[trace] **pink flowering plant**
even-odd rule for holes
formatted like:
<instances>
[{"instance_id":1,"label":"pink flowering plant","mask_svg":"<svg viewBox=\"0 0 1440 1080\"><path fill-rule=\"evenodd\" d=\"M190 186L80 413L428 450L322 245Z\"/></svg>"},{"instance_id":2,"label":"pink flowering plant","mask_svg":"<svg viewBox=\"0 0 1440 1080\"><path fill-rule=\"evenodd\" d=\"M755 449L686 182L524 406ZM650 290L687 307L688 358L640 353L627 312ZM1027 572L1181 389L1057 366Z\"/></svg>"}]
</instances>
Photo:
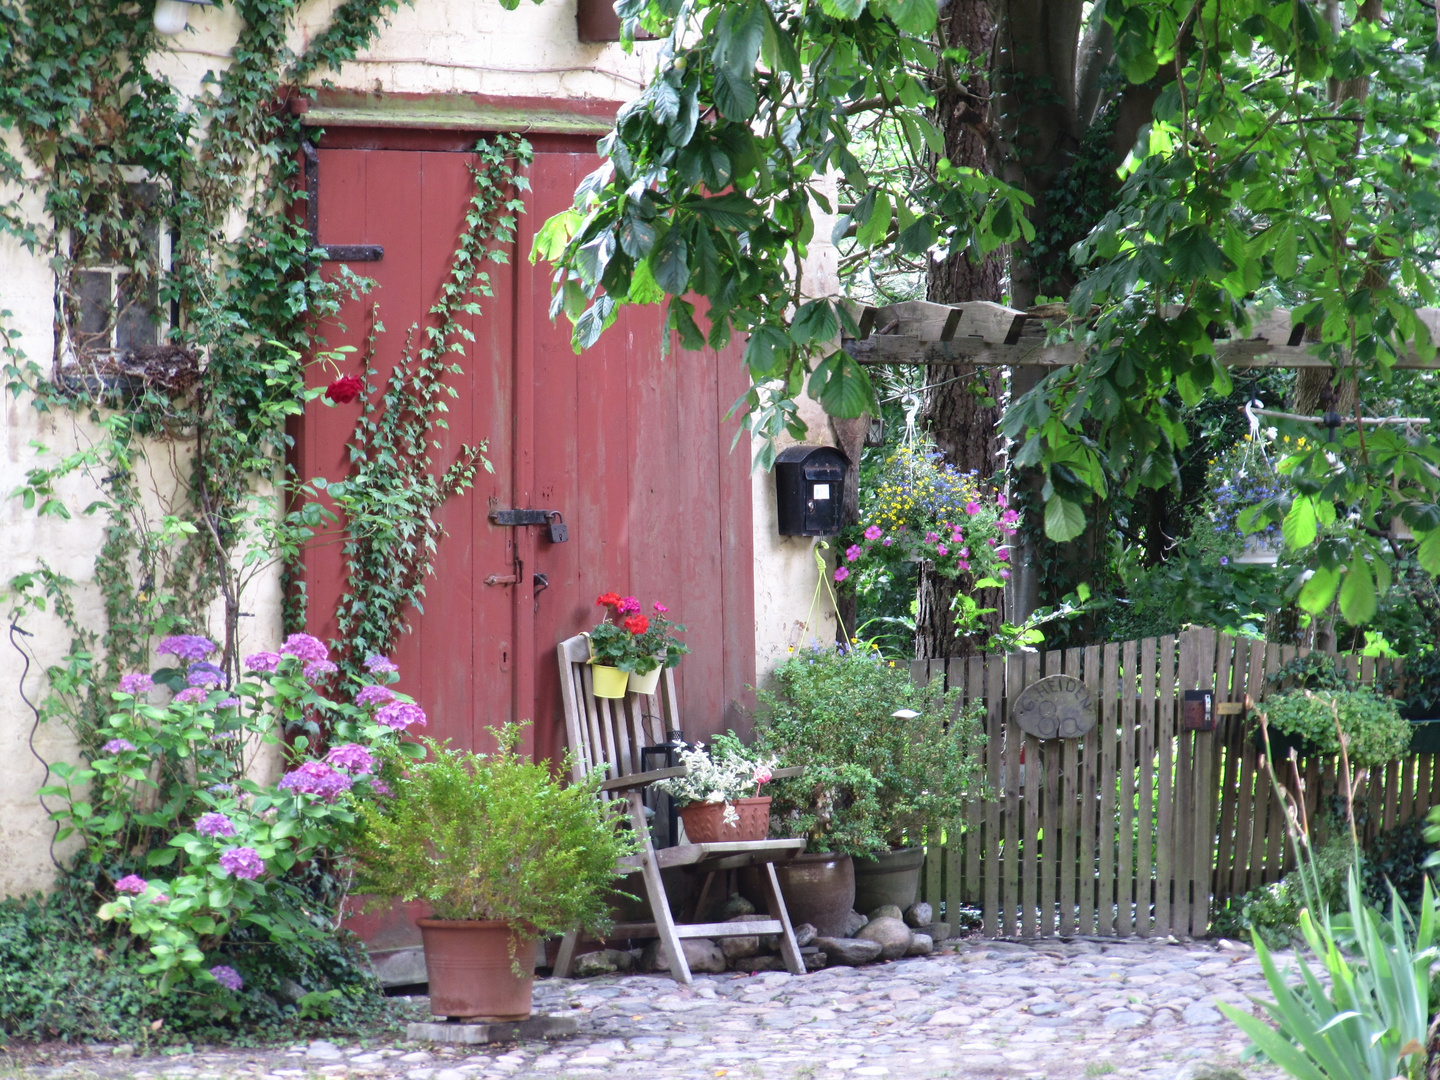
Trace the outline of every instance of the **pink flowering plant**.
<instances>
[{"instance_id":1,"label":"pink flowering plant","mask_svg":"<svg viewBox=\"0 0 1440 1080\"><path fill-rule=\"evenodd\" d=\"M56 780L40 793L63 800L52 816L60 822L59 839L78 835L84 842L84 856L112 881L113 897L99 908L100 917L126 926L152 954L146 970L167 986L188 975L213 990L231 987L233 969L218 964L227 932L242 929L277 942L303 942L328 936L333 928L308 912L293 871L310 859L338 859L359 828L362 805L386 797L405 760L423 756L423 748L400 737L425 725L424 711L389 684L399 679L393 664L383 657L368 658L364 684L340 683L323 641L295 633L276 651L258 651L222 668L213 641L193 634L167 636L156 649L173 666L120 677L85 765L51 765ZM278 746L283 762L282 774L271 782L258 779L257 754Z\"/></svg>"},{"instance_id":2,"label":"pink flowering plant","mask_svg":"<svg viewBox=\"0 0 1440 1080\"><path fill-rule=\"evenodd\" d=\"M675 635L685 631L686 627L667 619L668 607L657 601L645 613L638 598L607 591L596 598L596 605L605 609L605 617L589 632L593 662L644 675L659 667L674 668L690 649Z\"/></svg>"}]
</instances>

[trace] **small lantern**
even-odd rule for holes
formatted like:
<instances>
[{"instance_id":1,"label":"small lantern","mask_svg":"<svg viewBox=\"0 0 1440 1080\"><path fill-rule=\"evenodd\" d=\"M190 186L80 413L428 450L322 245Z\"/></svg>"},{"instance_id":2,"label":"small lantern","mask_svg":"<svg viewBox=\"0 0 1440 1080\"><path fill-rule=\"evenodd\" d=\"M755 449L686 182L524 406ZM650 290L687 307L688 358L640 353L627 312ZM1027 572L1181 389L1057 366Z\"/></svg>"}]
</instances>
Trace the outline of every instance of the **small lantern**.
<instances>
[{"instance_id":1,"label":"small lantern","mask_svg":"<svg viewBox=\"0 0 1440 1080\"><path fill-rule=\"evenodd\" d=\"M785 449L776 457L775 474L779 534L789 536L829 536L840 532L845 482L850 463L848 457L836 447L800 445Z\"/></svg>"}]
</instances>

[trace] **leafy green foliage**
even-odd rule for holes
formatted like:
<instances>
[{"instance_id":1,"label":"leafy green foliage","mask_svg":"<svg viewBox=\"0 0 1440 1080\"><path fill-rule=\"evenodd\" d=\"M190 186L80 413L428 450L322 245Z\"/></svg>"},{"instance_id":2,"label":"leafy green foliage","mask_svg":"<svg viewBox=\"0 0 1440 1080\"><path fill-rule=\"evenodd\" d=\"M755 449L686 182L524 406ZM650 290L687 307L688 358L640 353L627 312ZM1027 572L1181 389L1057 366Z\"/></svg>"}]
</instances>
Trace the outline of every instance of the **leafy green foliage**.
<instances>
[{"instance_id":1,"label":"leafy green foliage","mask_svg":"<svg viewBox=\"0 0 1440 1080\"><path fill-rule=\"evenodd\" d=\"M958 689L946 692L939 683L916 687L907 667L883 660L872 650L859 648L846 651L817 649L800 653L775 670L775 690L760 691L754 731L756 751L775 754L783 767L803 766L801 777L774 781L771 825L786 836L807 836L810 850L863 855L887 848L922 843L930 825L954 819L983 786L976 757L983 739L981 706L962 706Z\"/></svg>"},{"instance_id":2,"label":"leafy green foliage","mask_svg":"<svg viewBox=\"0 0 1440 1080\"><path fill-rule=\"evenodd\" d=\"M500 747L492 755L454 751L427 739L428 760L410 764L395 784L395 798L366 807L354 850L362 889L381 896L430 902L436 918L494 920L530 926L543 935L556 935L581 927L599 934L610 928L617 859L634 852L633 838L622 826L619 802L602 803L597 792L605 777L598 770L586 782L564 785L553 776L549 762L530 761L515 753L521 730L510 724L496 732Z\"/></svg>"},{"instance_id":3,"label":"leafy green foliage","mask_svg":"<svg viewBox=\"0 0 1440 1080\"><path fill-rule=\"evenodd\" d=\"M1397 705L1392 699L1382 697L1370 688L1363 687L1355 690L1291 690L1268 698L1263 707L1268 724L1283 733L1305 740L1318 754L1339 754L1342 732L1350 761L1357 765L1375 765L1394 760L1408 751L1412 734L1410 724L1400 717Z\"/></svg>"},{"instance_id":4,"label":"leafy green foliage","mask_svg":"<svg viewBox=\"0 0 1440 1080\"><path fill-rule=\"evenodd\" d=\"M1302 871L1296 870L1274 883L1257 887L1241 897L1234 898L1212 918L1210 935L1239 939L1250 933L1258 935L1271 948L1290 948L1300 935L1300 915L1309 902ZM1336 836L1314 851L1311 881L1318 883L1318 901L1328 908L1343 899L1348 872L1357 860L1354 845L1348 834Z\"/></svg>"}]
</instances>

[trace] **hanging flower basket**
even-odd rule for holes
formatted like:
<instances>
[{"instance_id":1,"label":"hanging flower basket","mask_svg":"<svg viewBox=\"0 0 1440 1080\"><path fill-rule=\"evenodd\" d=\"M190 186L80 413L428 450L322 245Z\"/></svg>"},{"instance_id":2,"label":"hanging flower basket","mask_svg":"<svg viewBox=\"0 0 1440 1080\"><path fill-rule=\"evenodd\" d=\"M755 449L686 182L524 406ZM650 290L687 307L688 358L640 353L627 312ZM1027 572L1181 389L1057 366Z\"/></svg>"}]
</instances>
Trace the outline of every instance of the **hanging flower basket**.
<instances>
[{"instance_id":1,"label":"hanging flower basket","mask_svg":"<svg viewBox=\"0 0 1440 1080\"><path fill-rule=\"evenodd\" d=\"M1233 558L1233 562L1242 565L1260 565L1275 566L1283 549L1283 542L1279 537L1258 533L1246 536L1243 550Z\"/></svg>"}]
</instances>

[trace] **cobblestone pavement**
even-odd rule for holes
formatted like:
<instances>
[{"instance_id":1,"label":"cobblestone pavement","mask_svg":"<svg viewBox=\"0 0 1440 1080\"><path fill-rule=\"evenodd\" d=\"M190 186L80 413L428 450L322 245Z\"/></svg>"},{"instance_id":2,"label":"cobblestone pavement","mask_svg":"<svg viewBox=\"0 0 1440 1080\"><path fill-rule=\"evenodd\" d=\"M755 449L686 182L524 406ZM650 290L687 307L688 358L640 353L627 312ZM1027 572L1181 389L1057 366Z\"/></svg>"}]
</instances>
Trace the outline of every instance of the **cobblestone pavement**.
<instances>
[{"instance_id":1,"label":"cobblestone pavement","mask_svg":"<svg viewBox=\"0 0 1440 1080\"><path fill-rule=\"evenodd\" d=\"M1248 994L1265 994L1262 975L1248 946L1074 941L1032 945L970 941L935 956L856 968L830 968L801 977L780 973L698 976L689 990L662 976L614 976L582 981L538 980L535 1011L580 1015L581 1035L568 1039L489 1048L315 1043L267 1050L210 1051L166 1057L127 1058L101 1047L61 1065L27 1069L26 1080L90 1076L144 1080L273 1080L357 1076L412 1080L489 1080L495 1078L653 1077L668 1080L847 1080L873 1077L1079 1080L1095 1077L1189 1080L1210 1076L1268 1080L1282 1075L1272 1067L1240 1064L1245 1039L1213 1006L1223 1000L1252 1009Z\"/></svg>"}]
</instances>

